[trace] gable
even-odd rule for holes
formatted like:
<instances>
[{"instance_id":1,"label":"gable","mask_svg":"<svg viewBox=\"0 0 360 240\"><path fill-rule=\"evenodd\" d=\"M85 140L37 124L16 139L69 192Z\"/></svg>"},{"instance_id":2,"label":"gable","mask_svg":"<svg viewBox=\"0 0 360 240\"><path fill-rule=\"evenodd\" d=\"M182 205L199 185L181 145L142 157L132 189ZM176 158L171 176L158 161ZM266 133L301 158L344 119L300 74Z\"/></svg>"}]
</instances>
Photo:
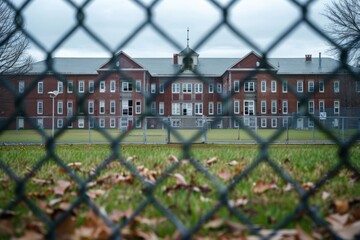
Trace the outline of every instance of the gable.
<instances>
[{"instance_id":1,"label":"gable","mask_svg":"<svg viewBox=\"0 0 360 240\"><path fill-rule=\"evenodd\" d=\"M120 52L117 56L118 61L119 61L118 65L120 68L121 69L143 69L143 67L130 57L126 54L124 52ZM101 67L99 68L102 69L108 69L113 63L110 59L108 62Z\"/></svg>"},{"instance_id":2,"label":"gable","mask_svg":"<svg viewBox=\"0 0 360 240\"><path fill-rule=\"evenodd\" d=\"M253 52L251 52L243 58L230 68L233 69L253 69L258 67L262 60L260 56ZM270 69L276 69L271 65L269 63L268 69L270 66Z\"/></svg>"}]
</instances>

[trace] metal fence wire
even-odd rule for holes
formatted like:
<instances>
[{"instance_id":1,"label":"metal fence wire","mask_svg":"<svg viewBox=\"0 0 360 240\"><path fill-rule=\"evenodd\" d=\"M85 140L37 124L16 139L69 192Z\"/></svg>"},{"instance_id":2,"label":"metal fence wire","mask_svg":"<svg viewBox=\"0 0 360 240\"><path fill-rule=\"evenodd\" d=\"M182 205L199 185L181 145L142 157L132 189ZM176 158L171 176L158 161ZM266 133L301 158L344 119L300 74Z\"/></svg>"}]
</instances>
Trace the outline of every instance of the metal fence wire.
<instances>
[{"instance_id":1,"label":"metal fence wire","mask_svg":"<svg viewBox=\"0 0 360 240\"><path fill-rule=\"evenodd\" d=\"M170 123L163 122L163 118L149 111L143 114L139 121L143 121L147 117L153 117L179 139L183 139L181 143L183 159L187 159L194 168L208 179L217 188L218 196L218 203L204 214L193 226L188 227L171 211L157 200L155 189L181 165L182 160L170 166L155 183L150 183L140 174L138 169L121 154L122 140L132 130L123 132L117 137L110 136L105 129L95 125L94 128L107 138L111 147L111 156L107 158L95 169L94 174L85 179L78 176L56 153L56 142L58 137L68 130L64 127L56 130L54 137L50 136L44 129L38 129L34 121L28 121L46 141L46 155L33 167L32 172L36 172L51 159L64 169L67 173L78 185L78 198L70 205L69 209L54 220L49 219L40 207L35 204L26 195L25 185L32 175L19 176L0 158L0 168L14 183L17 196L0 211L0 218L6 217L6 212L15 208L21 203L25 203L34 214L40 217L47 227L47 238L56 240L56 229L72 212L79 205L84 203L92 209L106 224L112 231L112 239L122 239L121 230L140 214L147 205L151 205L159 211L169 221L175 226L181 238L186 239L192 238L202 226L210 220L221 207L228 209L231 214L247 227L251 233L263 239L270 239L298 213L303 212L317 224L323 226L330 238L341 239L329 226L317 210L308 203L315 192L339 173L340 169L347 169L359 178L360 171L350 160L350 149L360 139L360 131L355 132L348 140L344 141L310 114L305 114L308 118L313 120L315 126L327 135L334 143L338 150L338 162L326 175L315 183L315 187L306 191L275 162L270 158L269 151L271 145L286 129L280 127L273 136L268 139L261 139L252 128L243 127L256 141L259 147L259 154L246 169L235 176L233 181L227 185L223 184L214 176L196 159L191 155L192 144L203 135L201 128L193 138L185 140ZM228 197L237 185L251 172L258 167L260 163L265 163L275 171L283 180L292 184L299 195L299 202L294 212L289 212L287 216L274 227L270 235L264 236L250 218L240 210L230 205ZM116 71L122 78L129 79L128 75L116 66L116 54L141 34L145 28L149 28L161 38L180 51L182 50L175 39L167 33L162 24L154 21L155 10L164 1L156 0L146 4L140 0L132 1L143 11L144 21L136 26L128 26L134 30L119 42L116 48L111 48L101 36L97 35L85 21L87 8L92 1L87 0L80 4L71 0L64 0L76 13L76 23L49 49L43 45L39 39L24 27L25 20L23 12L33 1L27 0L17 7L9 0L4 0L15 12L14 19L16 30L22 32L31 42L35 46L46 54L46 72L51 73L60 80L66 82L65 77L54 68L53 55L58 50L77 32L81 31L112 55L112 70ZM143 194L144 199L127 219L119 224L112 222L109 217L87 197L88 185L109 163L115 161L123 165L142 183L144 188ZM301 26L305 25L320 37L336 46L335 42L310 19L308 14L315 1L287 0L286 2L294 6L299 12L299 18L287 28L265 49L258 45L233 23L229 19L231 11L235 4L243 2L234 0L224 5L215 0L208 1L219 13L219 18L216 24L207 31L193 48L195 51L200 48L222 29L228 29L234 36L260 54L262 58L262 64L266 66L268 54L284 42L291 34ZM27 117L23 107L26 95L37 86L37 82L44 76L40 76L25 89L24 93L19 94L12 85L1 76L1 85L11 91L16 100L17 109L11 116L1 123L0 134L16 121L17 116L21 115ZM347 70L353 79L360 80L359 76L348 65L345 59L349 51L338 46L341 56L341 65L329 75L329 79L343 69ZM300 95L289 85L289 89L304 106L311 95ZM82 107L89 93L81 94L76 93L78 105ZM156 98L157 94L147 95L146 96L146 108L150 109L152 103ZM111 71L99 77L94 86L98 88L101 80L106 80ZM180 72L167 79L165 88L179 77ZM224 106L231 101L231 93L225 96L221 96ZM207 81L197 70L193 69L198 79L203 82ZM64 125L76 120L79 116L75 113ZM267 71L279 82L284 81L270 71ZM214 121L220 121L222 116L217 116ZM258 70L253 70L252 75L258 74ZM236 121L237 117L231 116ZM117 4L123 4L120 0Z\"/></svg>"}]
</instances>

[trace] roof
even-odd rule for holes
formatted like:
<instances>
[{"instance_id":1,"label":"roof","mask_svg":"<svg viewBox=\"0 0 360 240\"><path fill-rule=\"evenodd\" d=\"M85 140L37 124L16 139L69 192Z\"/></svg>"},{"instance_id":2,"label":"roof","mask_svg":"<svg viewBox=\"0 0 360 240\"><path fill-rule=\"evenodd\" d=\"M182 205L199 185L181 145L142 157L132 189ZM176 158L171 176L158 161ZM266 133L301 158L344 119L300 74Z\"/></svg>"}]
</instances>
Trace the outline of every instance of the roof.
<instances>
[{"instance_id":1,"label":"roof","mask_svg":"<svg viewBox=\"0 0 360 240\"><path fill-rule=\"evenodd\" d=\"M304 58L270 58L269 63L276 68L278 74L327 74L332 72L340 66L340 62L331 58L321 58L321 66L319 63L319 58L312 58L312 61L306 62ZM63 74L97 74L97 70L107 62L109 61L109 58L54 58L53 60L54 70ZM181 66L173 64L173 58L131 58L136 62L147 70L153 76L170 76L179 72ZM242 59L238 58L200 58L196 70L205 76L213 77L214 76L220 76ZM34 62L32 69L28 74L38 74L44 72L46 68L46 61ZM195 75L189 71L185 71L183 75Z\"/></svg>"}]
</instances>

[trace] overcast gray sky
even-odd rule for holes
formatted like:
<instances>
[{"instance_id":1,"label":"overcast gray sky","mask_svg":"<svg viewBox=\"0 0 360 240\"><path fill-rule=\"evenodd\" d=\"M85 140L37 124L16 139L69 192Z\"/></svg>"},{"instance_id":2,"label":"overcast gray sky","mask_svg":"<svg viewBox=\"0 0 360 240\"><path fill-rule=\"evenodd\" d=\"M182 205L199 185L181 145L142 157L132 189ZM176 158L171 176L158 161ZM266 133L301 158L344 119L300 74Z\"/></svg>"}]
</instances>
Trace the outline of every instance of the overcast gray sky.
<instances>
[{"instance_id":1,"label":"overcast gray sky","mask_svg":"<svg viewBox=\"0 0 360 240\"><path fill-rule=\"evenodd\" d=\"M254 41L256 45L262 49L267 49L269 45L301 16L301 10L289 0L240 0L231 8L229 20L236 28ZM208 0L162 0L155 6L153 19L156 24L183 48L186 46L186 28L190 28L190 47L194 48L213 27L220 22L222 12ZM130 0L93 0L85 9L85 24L110 47L115 50L146 18L146 11ZM23 13L26 29L47 49L51 49L76 23L76 11L70 4L62 0L33 0L25 9ZM317 56L320 51L326 56L328 47L327 42L303 23L285 39L271 52L270 57L302 57L306 54L312 54ZM170 57L179 50L157 33L150 25L141 30L127 45L120 49L132 57ZM233 34L225 25L218 30L199 48L195 50L203 57L242 57L253 49ZM110 55L101 47L87 34L80 28L53 54L58 57L106 57ZM330 3L330 0L318 0L312 2L308 18L321 29L327 24L327 20L322 14L326 3ZM38 61L46 57L37 46L32 45L30 52ZM25 0L12 0L19 7ZM230 0L218 0L219 4L227 4ZM145 5L150 4L151 0L143 0ZM72 0L77 4L82 3L82 0ZM307 0L296 0L304 3Z\"/></svg>"}]
</instances>

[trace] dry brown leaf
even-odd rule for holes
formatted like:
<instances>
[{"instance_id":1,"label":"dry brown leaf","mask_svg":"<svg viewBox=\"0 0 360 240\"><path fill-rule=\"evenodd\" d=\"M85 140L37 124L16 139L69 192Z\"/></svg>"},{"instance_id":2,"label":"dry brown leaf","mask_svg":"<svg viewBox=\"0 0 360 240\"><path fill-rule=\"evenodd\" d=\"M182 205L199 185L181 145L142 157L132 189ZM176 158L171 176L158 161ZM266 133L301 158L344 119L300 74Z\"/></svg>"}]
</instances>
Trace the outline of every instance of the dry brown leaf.
<instances>
[{"instance_id":1,"label":"dry brown leaf","mask_svg":"<svg viewBox=\"0 0 360 240\"><path fill-rule=\"evenodd\" d=\"M253 192L256 194L260 194L265 192L270 189L278 189L278 186L276 184L272 183L266 183L262 180L257 181L254 185Z\"/></svg>"},{"instance_id":2,"label":"dry brown leaf","mask_svg":"<svg viewBox=\"0 0 360 240\"><path fill-rule=\"evenodd\" d=\"M349 214L342 214L344 215L336 214L332 214L326 217L326 221L330 224L331 228L336 231L336 230L341 229L342 229L344 225L348 222L349 218Z\"/></svg>"},{"instance_id":3,"label":"dry brown leaf","mask_svg":"<svg viewBox=\"0 0 360 240\"><path fill-rule=\"evenodd\" d=\"M234 208L244 206L250 201L245 197L243 198L241 198L233 200L229 200L228 202L229 206Z\"/></svg>"},{"instance_id":4,"label":"dry brown leaf","mask_svg":"<svg viewBox=\"0 0 360 240\"><path fill-rule=\"evenodd\" d=\"M54 194L56 195L63 196L65 192L69 187L70 189L71 183L68 181L64 180L60 180L57 182L57 186L52 190L54 190Z\"/></svg>"},{"instance_id":5,"label":"dry brown leaf","mask_svg":"<svg viewBox=\"0 0 360 240\"><path fill-rule=\"evenodd\" d=\"M340 214L343 214L348 213L348 212L350 208L349 201L347 200L334 200L333 203L335 207L335 211Z\"/></svg>"},{"instance_id":6,"label":"dry brown leaf","mask_svg":"<svg viewBox=\"0 0 360 240\"><path fill-rule=\"evenodd\" d=\"M125 211L121 211L117 209L113 210L109 215L109 219L112 220L112 221L117 223L124 219L128 218L132 215L133 211L130 209L129 209Z\"/></svg>"},{"instance_id":7,"label":"dry brown leaf","mask_svg":"<svg viewBox=\"0 0 360 240\"><path fill-rule=\"evenodd\" d=\"M305 182L307 183L303 183L301 186L304 190L308 191L314 188L316 186L311 182Z\"/></svg>"},{"instance_id":8,"label":"dry brown leaf","mask_svg":"<svg viewBox=\"0 0 360 240\"><path fill-rule=\"evenodd\" d=\"M56 232L56 238L62 240L68 240L73 239L72 237L75 232L76 224L76 217L74 217L74 216L70 214L66 216L56 227L55 234ZM58 216L64 212L60 211L58 212ZM57 217L55 216L54 216L55 218Z\"/></svg>"},{"instance_id":9,"label":"dry brown leaf","mask_svg":"<svg viewBox=\"0 0 360 240\"><path fill-rule=\"evenodd\" d=\"M238 164L237 164L233 172L233 175L236 175L245 169L246 165L246 163L242 162Z\"/></svg>"},{"instance_id":10,"label":"dry brown leaf","mask_svg":"<svg viewBox=\"0 0 360 240\"><path fill-rule=\"evenodd\" d=\"M239 162L235 160L232 161L228 163L227 164L231 166L235 166L239 164Z\"/></svg>"},{"instance_id":11,"label":"dry brown leaf","mask_svg":"<svg viewBox=\"0 0 360 240\"><path fill-rule=\"evenodd\" d=\"M290 183L288 183L284 188L284 192L288 192L292 190L293 188L292 184Z\"/></svg>"},{"instance_id":12,"label":"dry brown leaf","mask_svg":"<svg viewBox=\"0 0 360 240\"><path fill-rule=\"evenodd\" d=\"M53 184L54 182L53 180L49 180L34 178L32 178L31 181L35 183L43 186L44 185Z\"/></svg>"},{"instance_id":13,"label":"dry brown leaf","mask_svg":"<svg viewBox=\"0 0 360 240\"><path fill-rule=\"evenodd\" d=\"M297 224L296 227L297 234L297 238L300 240L314 240L314 238L303 230L300 225Z\"/></svg>"},{"instance_id":14,"label":"dry brown leaf","mask_svg":"<svg viewBox=\"0 0 360 240\"><path fill-rule=\"evenodd\" d=\"M220 173L218 173L218 177L224 180L225 182L229 181L232 177L232 175L229 169L223 170L225 169L221 169Z\"/></svg>"},{"instance_id":15,"label":"dry brown leaf","mask_svg":"<svg viewBox=\"0 0 360 240\"><path fill-rule=\"evenodd\" d=\"M223 226L225 221L223 221L225 220L221 218L217 218L215 219L214 219L205 224L204 227L206 229L218 229Z\"/></svg>"},{"instance_id":16,"label":"dry brown leaf","mask_svg":"<svg viewBox=\"0 0 360 240\"><path fill-rule=\"evenodd\" d=\"M212 165L218 161L218 158L217 157L213 157L205 161L205 165L207 166L211 166Z\"/></svg>"},{"instance_id":17,"label":"dry brown leaf","mask_svg":"<svg viewBox=\"0 0 360 240\"><path fill-rule=\"evenodd\" d=\"M93 190L88 190L86 194L87 194L88 197L94 200L95 199L100 196L104 195L106 192L105 190L99 189L91 189Z\"/></svg>"},{"instance_id":18,"label":"dry brown leaf","mask_svg":"<svg viewBox=\"0 0 360 240\"><path fill-rule=\"evenodd\" d=\"M322 194L322 200L325 200L329 198L330 197L330 193L329 193L325 191L323 191Z\"/></svg>"},{"instance_id":19,"label":"dry brown leaf","mask_svg":"<svg viewBox=\"0 0 360 240\"><path fill-rule=\"evenodd\" d=\"M128 161L128 162L136 160L137 156L135 155L127 157L126 161Z\"/></svg>"},{"instance_id":20,"label":"dry brown leaf","mask_svg":"<svg viewBox=\"0 0 360 240\"><path fill-rule=\"evenodd\" d=\"M19 238L14 238L17 240L40 240L44 239L45 235L44 237L43 234L37 232L32 230L26 230L23 236Z\"/></svg>"},{"instance_id":21,"label":"dry brown leaf","mask_svg":"<svg viewBox=\"0 0 360 240\"><path fill-rule=\"evenodd\" d=\"M188 185L185 179L181 174L177 173L175 173L174 176L176 179L176 184L179 185L186 186Z\"/></svg>"},{"instance_id":22,"label":"dry brown leaf","mask_svg":"<svg viewBox=\"0 0 360 240\"><path fill-rule=\"evenodd\" d=\"M82 163L80 162L70 162L72 163L68 163L67 166L72 169L76 171L81 171L81 169Z\"/></svg>"},{"instance_id":23,"label":"dry brown leaf","mask_svg":"<svg viewBox=\"0 0 360 240\"><path fill-rule=\"evenodd\" d=\"M86 214L84 225L77 229L76 231L76 235L82 238L95 239L107 239L109 238L111 234L111 230L104 222L104 221L91 210Z\"/></svg>"}]
</instances>

